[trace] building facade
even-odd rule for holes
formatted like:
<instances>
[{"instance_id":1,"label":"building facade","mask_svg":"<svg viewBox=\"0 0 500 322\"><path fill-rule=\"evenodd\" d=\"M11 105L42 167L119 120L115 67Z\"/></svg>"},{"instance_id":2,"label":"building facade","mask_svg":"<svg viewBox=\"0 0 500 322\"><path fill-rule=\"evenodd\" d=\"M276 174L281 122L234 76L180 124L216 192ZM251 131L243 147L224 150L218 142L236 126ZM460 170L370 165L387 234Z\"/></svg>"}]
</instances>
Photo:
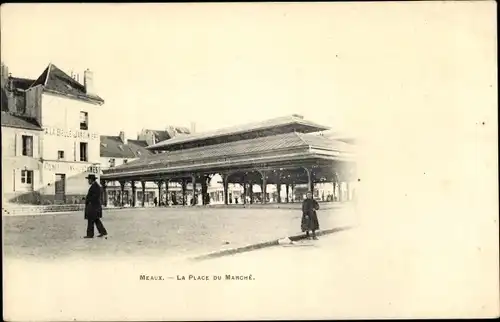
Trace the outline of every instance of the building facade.
<instances>
[{"instance_id":1,"label":"building facade","mask_svg":"<svg viewBox=\"0 0 500 322\"><path fill-rule=\"evenodd\" d=\"M2 107L2 170L4 197L7 202L37 204L52 204L81 203L88 190L88 184L85 178L88 173L100 173L100 141L97 122L99 110L105 101L95 93L92 71L88 70L84 71L84 85L52 64L50 64L36 80L16 78L9 75L6 67L2 65L2 95L6 95L7 99L1 101L7 105ZM15 126L23 120L35 126L30 128ZM4 180L9 177L13 180Z\"/></svg>"},{"instance_id":2,"label":"building facade","mask_svg":"<svg viewBox=\"0 0 500 322\"><path fill-rule=\"evenodd\" d=\"M40 144L43 133L42 128L30 119L24 118L6 113L2 110L2 124L1 128L2 140L2 200L4 204L10 202L37 203L39 199L36 192L42 185L41 179Z\"/></svg>"}]
</instances>

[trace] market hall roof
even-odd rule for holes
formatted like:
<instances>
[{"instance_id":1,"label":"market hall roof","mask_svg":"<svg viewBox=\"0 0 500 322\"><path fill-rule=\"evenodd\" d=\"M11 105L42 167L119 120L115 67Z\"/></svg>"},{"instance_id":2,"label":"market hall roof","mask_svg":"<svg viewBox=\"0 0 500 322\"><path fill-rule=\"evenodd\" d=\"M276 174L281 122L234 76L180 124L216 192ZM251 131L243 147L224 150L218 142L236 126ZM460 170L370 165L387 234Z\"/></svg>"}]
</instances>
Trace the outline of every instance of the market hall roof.
<instances>
[{"instance_id":1,"label":"market hall roof","mask_svg":"<svg viewBox=\"0 0 500 322\"><path fill-rule=\"evenodd\" d=\"M345 142L351 144L358 144L359 142L359 138L357 137L352 133L346 133L346 132L327 130L329 131L324 131L320 134L323 136L331 139Z\"/></svg>"},{"instance_id":2,"label":"market hall roof","mask_svg":"<svg viewBox=\"0 0 500 322\"><path fill-rule=\"evenodd\" d=\"M351 161L354 154L354 147L346 143L333 140L313 134L308 134L293 132L270 136L193 148L185 150L177 150L145 157L114 168L103 171L102 179L115 179L145 175L153 175L212 169L219 169L242 166L249 166L263 162L269 163L292 159L324 158L328 160Z\"/></svg>"},{"instance_id":3,"label":"market hall roof","mask_svg":"<svg viewBox=\"0 0 500 322\"><path fill-rule=\"evenodd\" d=\"M308 133L321 131L330 129L328 127L306 120L301 116L295 114L288 116L275 118L264 121L252 123L231 127L221 129L209 132L202 132L195 134L180 136L148 146L148 150L173 150L186 149L210 145L237 141L293 132Z\"/></svg>"}]
</instances>

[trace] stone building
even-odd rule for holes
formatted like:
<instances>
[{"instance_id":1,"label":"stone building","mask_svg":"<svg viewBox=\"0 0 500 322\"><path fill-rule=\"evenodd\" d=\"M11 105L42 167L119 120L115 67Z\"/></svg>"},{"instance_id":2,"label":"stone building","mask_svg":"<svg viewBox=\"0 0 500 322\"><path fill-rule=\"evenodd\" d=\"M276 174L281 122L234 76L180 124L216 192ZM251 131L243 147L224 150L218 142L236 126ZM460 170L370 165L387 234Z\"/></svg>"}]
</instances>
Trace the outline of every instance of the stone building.
<instances>
[{"instance_id":1,"label":"stone building","mask_svg":"<svg viewBox=\"0 0 500 322\"><path fill-rule=\"evenodd\" d=\"M148 146L153 145L159 142L171 139L175 137L189 135L192 133L189 129L185 127L180 127L168 125L164 130L160 130L144 129L138 134L137 139L146 142Z\"/></svg>"},{"instance_id":2,"label":"stone building","mask_svg":"<svg viewBox=\"0 0 500 322\"><path fill-rule=\"evenodd\" d=\"M53 64L49 64L37 79L31 79L12 77L6 65L2 64L2 180L3 200L12 203L45 204L81 203L89 187L84 177L89 173L99 173L100 167L98 117L99 110L104 101L95 91L93 73L87 69L84 73L83 84Z\"/></svg>"}]
</instances>

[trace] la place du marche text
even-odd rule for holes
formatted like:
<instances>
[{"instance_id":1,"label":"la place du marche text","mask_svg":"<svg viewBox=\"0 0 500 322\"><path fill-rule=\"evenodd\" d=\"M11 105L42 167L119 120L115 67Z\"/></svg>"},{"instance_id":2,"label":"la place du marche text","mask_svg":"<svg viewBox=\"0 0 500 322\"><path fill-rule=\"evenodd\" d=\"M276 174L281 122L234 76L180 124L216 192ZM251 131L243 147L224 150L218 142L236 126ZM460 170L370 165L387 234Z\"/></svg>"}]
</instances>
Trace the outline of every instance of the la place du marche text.
<instances>
[{"instance_id":1,"label":"la place du marche text","mask_svg":"<svg viewBox=\"0 0 500 322\"><path fill-rule=\"evenodd\" d=\"M214 280L212 281L230 280L234 281L235 280L255 280L255 277L252 276L252 274L246 275L229 275L231 274L222 275L177 275L176 278L169 276L170 277L165 277L161 275L147 275L141 274L138 279L143 280L163 281L167 279L171 280L174 279L178 281L207 281Z\"/></svg>"}]
</instances>

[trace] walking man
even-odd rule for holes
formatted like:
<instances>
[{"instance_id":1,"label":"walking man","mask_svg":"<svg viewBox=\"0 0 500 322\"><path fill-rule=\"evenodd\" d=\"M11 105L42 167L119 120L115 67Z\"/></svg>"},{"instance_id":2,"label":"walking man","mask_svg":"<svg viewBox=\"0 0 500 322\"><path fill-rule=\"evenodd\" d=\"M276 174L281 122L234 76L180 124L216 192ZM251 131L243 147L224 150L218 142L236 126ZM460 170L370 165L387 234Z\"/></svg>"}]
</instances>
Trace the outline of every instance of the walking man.
<instances>
[{"instance_id":1,"label":"walking man","mask_svg":"<svg viewBox=\"0 0 500 322\"><path fill-rule=\"evenodd\" d=\"M101 192L101 186L97 183L97 179L94 174L90 174L86 177L90 186L86 197L85 204L85 218L88 222L87 229L87 233L84 238L94 238L94 223L99 233L98 237L103 237L107 235L107 232L101 221L102 215Z\"/></svg>"},{"instance_id":2,"label":"walking man","mask_svg":"<svg viewBox=\"0 0 500 322\"><path fill-rule=\"evenodd\" d=\"M310 230L312 233L312 239L317 240L315 231L319 229L319 223L317 215L316 210L319 210L319 205L317 201L312 198L312 194L309 190L307 193L307 198L303 201L302 206L302 210L303 214L301 224L301 228L302 232L306 232L306 238L311 239L309 232Z\"/></svg>"}]
</instances>

